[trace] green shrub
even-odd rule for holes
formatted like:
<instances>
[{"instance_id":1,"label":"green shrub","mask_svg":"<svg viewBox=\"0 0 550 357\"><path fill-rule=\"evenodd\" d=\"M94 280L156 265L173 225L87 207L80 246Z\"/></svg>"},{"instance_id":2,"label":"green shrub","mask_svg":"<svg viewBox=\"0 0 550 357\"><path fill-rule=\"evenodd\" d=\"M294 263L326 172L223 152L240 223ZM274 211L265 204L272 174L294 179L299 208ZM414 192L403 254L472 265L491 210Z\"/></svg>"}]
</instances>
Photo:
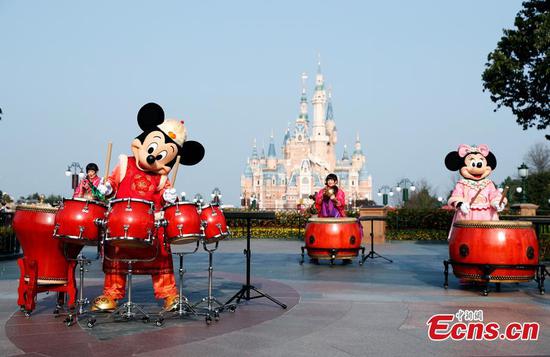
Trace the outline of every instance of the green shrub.
<instances>
[{"instance_id":1,"label":"green shrub","mask_svg":"<svg viewBox=\"0 0 550 357\"><path fill-rule=\"evenodd\" d=\"M450 229L454 211L439 209L408 209L404 208L402 209L392 210L387 213L387 227L389 230L396 229L394 230L411 229L421 229L448 230Z\"/></svg>"},{"instance_id":2,"label":"green shrub","mask_svg":"<svg viewBox=\"0 0 550 357\"><path fill-rule=\"evenodd\" d=\"M432 240L443 241L447 240L448 234L448 230L424 229L405 229L401 230L386 230L386 239L393 240Z\"/></svg>"}]
</instances>

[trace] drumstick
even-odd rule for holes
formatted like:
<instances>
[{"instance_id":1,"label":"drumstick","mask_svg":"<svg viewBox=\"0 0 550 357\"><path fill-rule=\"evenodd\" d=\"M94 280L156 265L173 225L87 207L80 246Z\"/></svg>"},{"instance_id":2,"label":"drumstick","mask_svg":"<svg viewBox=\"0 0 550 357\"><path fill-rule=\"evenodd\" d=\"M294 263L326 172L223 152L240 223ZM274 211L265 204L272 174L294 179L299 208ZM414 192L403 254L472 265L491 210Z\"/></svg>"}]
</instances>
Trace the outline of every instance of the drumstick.
<instances>
[{"instance_id":1,"label":"drumstick","mask_svg":"<svg viewBox=\"0 0 550 357\"><path fill-rule=\"evenodd\" d=\"M506 197L509 190L509 186L505 186L505 187L502 193L502 196L499 202L499 206L502 205L503 202L505 198Z\"/></svg>"},{"instance_id":2,"label":"drumstick","mask_svg":"<svg viewBox=\"0 0 550 357\"><path fill-rule=\"evenodd\" d=\"M110 164L111 157L112 151L112 142L109 142L108 144L107 153L106 164L104 176L104 181L106 180L109 174Z\"/></svg>"},{"instance_id":3,"label":"drumstick","mask_svg":"<svg viewBox=\"0 0 550 357\"><path fill-rule=\"evenodd\" d=\"M171 183L173 188L175 185L178 169L180 162L180 156L179 154L176 158L175 168L174 166L173 170L174 170L172 177L172 181Z\"/></svg>"},{"instance_id":4,"label":"drumstick","mask_svg":"<svg viewBox=\"0 0 550 357\"><path fill-rule=\"evenodd\" d=\"M471 200L470 203L470 205L472 205L476 199L483 189L484 188L480 188Z\"/></svg>"}]
</instances>

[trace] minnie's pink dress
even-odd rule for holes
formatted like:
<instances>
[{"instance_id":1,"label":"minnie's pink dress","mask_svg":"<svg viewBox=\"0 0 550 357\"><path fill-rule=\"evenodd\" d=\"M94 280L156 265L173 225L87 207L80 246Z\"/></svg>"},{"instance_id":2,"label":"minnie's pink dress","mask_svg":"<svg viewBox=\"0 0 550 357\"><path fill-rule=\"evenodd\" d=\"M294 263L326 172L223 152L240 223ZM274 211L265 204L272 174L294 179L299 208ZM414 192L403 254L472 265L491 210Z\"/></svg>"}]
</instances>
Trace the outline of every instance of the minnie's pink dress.
<instances>
[{"instance_id":1,"label":"minnie's pink dress","mask_svg":"<svg viewBox=\"0 0 550 357\"><path fill-rule=\"evenodd\" d=\"M453 223L459 220L499 220L498 213L494 206L500 202L502 195L491 180L485 179L478 181L470 180L462 178L457 183L447 203L456 208L456 204L461 201L466 202L470 205L469 213L465 214L458 208L456 211L453 219ZM476 194L481 188L481 192L476 197ZM475 196L475 199L472 203L471 201Z\"/></svg>"}]
</instances>

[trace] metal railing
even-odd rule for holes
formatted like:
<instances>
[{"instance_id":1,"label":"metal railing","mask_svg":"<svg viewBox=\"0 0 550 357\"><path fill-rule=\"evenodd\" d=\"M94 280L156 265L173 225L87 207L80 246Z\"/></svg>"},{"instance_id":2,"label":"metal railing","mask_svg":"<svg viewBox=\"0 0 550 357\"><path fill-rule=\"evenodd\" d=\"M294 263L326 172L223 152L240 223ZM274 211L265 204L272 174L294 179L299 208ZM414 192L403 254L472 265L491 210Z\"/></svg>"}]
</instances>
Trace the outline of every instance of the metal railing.
<instances>
[{"instance_id":1,"label":"metal railing","mask_svg":"<svg viewBox=\"0 0 550 357\"><path fill-rule=\"evenodd\" d=\"M12 212L7 212L3 211L5 212L0 212L0 257L2 258L19 257L21 252L21 248L19 243L12 228L12 225L14 213Z\"/></svg>"}]
</instances>

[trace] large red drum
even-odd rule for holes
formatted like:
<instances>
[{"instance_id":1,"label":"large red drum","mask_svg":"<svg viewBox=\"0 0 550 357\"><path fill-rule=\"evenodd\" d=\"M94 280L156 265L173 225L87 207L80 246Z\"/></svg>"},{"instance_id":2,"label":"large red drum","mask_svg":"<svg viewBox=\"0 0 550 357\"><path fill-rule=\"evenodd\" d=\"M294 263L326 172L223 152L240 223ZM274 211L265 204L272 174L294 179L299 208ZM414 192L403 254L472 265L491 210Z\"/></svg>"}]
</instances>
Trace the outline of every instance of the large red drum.
<instances>
[{"instance_id":1,"label":"large red drum","mask_svg":"<svg viewBox=\"0 0 550 357\"><path fill-rule=\"evenodd\" d=\"M204 226L204 241L207 243L214 243L225 238L230 234L223 211L216 205L207 205L202 208L200 215L202 221Z\"/></svg>"},{"instance_id":2,"label":"large red drum","mask_svg":"<svg viewBox=\"0 0 550 357\"><path fill-rule=\"evenodd\" d=\"M55 226L53 236L69 243L81 245L96 245L99 239L100 231L97 222L104 219L107 208L105 204L97 201L83 199L79 198L67 199L64 198L60 207L55 216Z\"/></svg>"},{"instance_id":3,"label":"large red drum","mask_svg":"<svg viewBox=\"0 0 550 357\"><path fill-rule=\"evenodd\" d=\"M488 273L488 280L485 276L481 267L475 266L461 265L460 263L495 265L511 265L522 266L537 265L539 257L539 247L536 234L530 222L508 221L462 221L454 222L449 241L449 253L455 276L465 280L491 282L523 282L531 280L535 277L537 267L522 269L511 267L491 269Z\"/></svg>"},{"instance_id":4,"label":"large red drum","mask_svg":"<svg viewBox=\"0 0 550 357\"><path fill-rule=\"evenodd\" d=\"M152 246L155 233L154 210L154 206L153 202L145 200L129 198L111 200L107 214L105 240L112 246L124 247L147 248Z\"/></svg>"},{"instance_id":5,"label":"large red drum","mask_svg":"<svg viewBox=\"0 0 550 357\"><path fill-rule=\"evenodd\" d=\"M164 231L165 242L172 244L185 244L195 242L204 236L203 235L201 224L201 219L196 204L189 202L177 202L172 204L167 205L163 208L166 225Z\"/></svg>"},{"instance_id":6,"label":"large red drum","mask_svg":"<svg viewBox=\"0 0 550 357\"><path fill-rule=\"evenodd\" d=\"M57 208L20 205L16 209L13 221L13 228L22 248L25 259L36 262L38 271L38 277L37 281L38 285L65 284L68 282L68 274L69 264L63 252L63 243L61 240L53 239L54 224ZM29 277L25 275L24 279L28 281Z\"/></svg>"},{"instance_id":7,"label":"large red drum","mask_svg":"<svg viewBox=\"0 0 550 357\"><path fill-rule=\"evenodd\" d=\"M305 244L307 251L309 257L317 259L350 259L357 256L358 252L361 247L361 230L360 226L355 218L310 218L306 226L305 233Z\"/></svg>"}]
</instances>

